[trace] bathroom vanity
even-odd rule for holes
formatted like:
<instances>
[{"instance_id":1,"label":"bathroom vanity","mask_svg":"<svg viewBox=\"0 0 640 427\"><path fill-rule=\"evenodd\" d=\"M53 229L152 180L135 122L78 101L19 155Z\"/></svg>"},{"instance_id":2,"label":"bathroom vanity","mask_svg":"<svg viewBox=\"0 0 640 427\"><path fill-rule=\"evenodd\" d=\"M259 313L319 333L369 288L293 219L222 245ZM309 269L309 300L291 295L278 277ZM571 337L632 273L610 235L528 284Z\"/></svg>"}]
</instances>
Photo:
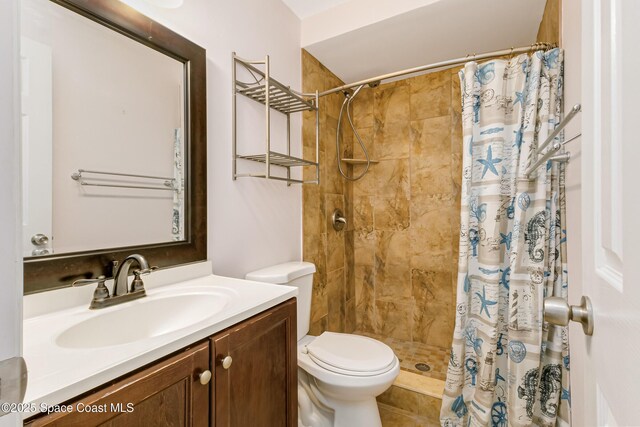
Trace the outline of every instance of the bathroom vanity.
<instances>
[{"instance_id":1,"label":"bathroom vanity","mask_svg":"<svg viewBox=\"0 0 640 427\"><path fill-rule=\"evenodd\" d=\"M116 380L77 399L59 405L61 411L38 417L26 424L30 426L77 425L90 426L108 423L112 425L142 425L243 426L254 425L257 419L263 426L297 426L296 379L295 299L283 303L160 360ZM73 412L62 412L65 406Z\"/></svg>"},{"instance_id":2,"label":"bathroom vanity","mask_svg":"<svg viewBox=\"0 0 640 427\"><path fill-rule=\"evenodd\" d=\"M35 316L25 319L25 358L29 367L29 381L25 403L41 413L26 416L26 425L35 426L153 425L236 426L262 425L269 426L297 426L296 290L292 287L271 285L210 275L173 284L154 286L152 278L155 274L163 281L163 274L179 276L181 272L159 271L148 277L147 297L121 305L98 310L89 310L87 304L45 312L39 295L26 297L26 310ZM90 288L60 290L49 294L49 302L61 301L72 292L85 294L81 298L90 297ZM139 332L111 334L110 329L122 331L121 325ZM93 331L93 338L83 333L85 325ZM132 322L129 326L116 322L120 318ZM180 308L186 301L192 301L184 311ZM197 300L210 309L201 310Z\"/></svg>"}]
</instances>

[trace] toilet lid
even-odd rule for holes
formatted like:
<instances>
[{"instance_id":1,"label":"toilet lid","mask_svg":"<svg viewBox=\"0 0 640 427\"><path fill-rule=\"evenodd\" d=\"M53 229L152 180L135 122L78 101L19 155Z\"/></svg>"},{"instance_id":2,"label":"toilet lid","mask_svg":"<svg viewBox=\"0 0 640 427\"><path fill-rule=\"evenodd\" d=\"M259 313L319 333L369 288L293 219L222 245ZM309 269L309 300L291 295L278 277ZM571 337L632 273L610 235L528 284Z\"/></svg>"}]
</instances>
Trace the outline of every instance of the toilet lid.
<instances>
[{"instance_id":1,"label":"toilet lid","mask_svg":"<svg viewBox=\"0 0 640 427\"><path fill-rule=\"evenodd\" d=\"M363 376L369 376L381 374L391 369L396 359L394 352L390 347L381 342L371 338L357 335L325 332L306 346L307 354L317 364L331 371L348 375Z\"/></svg>"}]
</instances>

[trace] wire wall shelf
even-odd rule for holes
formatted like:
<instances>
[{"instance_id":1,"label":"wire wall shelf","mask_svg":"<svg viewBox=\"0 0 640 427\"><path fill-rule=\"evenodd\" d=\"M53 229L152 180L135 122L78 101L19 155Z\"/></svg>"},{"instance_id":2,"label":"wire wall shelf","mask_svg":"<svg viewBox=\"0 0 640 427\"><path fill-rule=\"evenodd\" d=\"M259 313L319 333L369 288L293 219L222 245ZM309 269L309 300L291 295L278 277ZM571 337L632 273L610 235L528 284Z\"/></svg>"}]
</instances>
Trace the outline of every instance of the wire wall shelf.
<instances>
[{"instance_id":1,"label":"wire wall shelf","mask_svg":"<svg viewBox=\"0 0 640 427\"><path fill-rule=\"evenodd\" d=\"M319 127L318 92L311 94L304 94L293 90L274 79L270 76L269 55L263 60L249 60L238 57L234 52L232 56L233 62L232 70L233 88L232 107L233 179L244 177L264 178L285 181L290 185L296 183L319 183ZM242 95L265 106L265 153L246 155L237 154L237 94ZM315 161L299 158L291 155L290 115L305 111L315 112L316 124L316 134ZM272 150L271 141L271 109L284 114L287 120L287 146L286 153L280 153ZM238 160L244 160L265 164L265 174L245 173L238 173ZM315 167L315 179L308 180L291 178L291 167ZM283 168L286 173L286 178L272 173L272 166ZM243 81L238 79L239 68L254 81ZM255 65L263 66L264 71Z\"/></svg>"}]
</instances>

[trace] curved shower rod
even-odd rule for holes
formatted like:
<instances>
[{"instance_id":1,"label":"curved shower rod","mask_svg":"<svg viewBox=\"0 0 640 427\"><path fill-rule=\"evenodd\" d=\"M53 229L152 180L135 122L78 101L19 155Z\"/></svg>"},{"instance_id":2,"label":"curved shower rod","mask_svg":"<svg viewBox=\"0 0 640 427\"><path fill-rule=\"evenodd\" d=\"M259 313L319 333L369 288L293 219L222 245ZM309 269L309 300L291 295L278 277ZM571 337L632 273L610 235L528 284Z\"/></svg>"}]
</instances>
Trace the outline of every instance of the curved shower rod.
<instances>
[{"instance_id":1,"label":"curved shower rod","mask_svg":"<svg viewBox=\"0 0 640 427\"><path fill-rule=\"evenodd\" d=\"M524 53L541 49L549 49L557 46L552 43L535 43L528 46L515 48L511 48L502 50L479 54L466 55L466 57L449 60L407 69L386 74L344 85L319 93L319 97L329 95L334 93L341 92L354 87L372 83L379 81L414 73L466 63L470 60L480 60L492 58L498 56L510 55Z\"/></svg>"}]
</instances>

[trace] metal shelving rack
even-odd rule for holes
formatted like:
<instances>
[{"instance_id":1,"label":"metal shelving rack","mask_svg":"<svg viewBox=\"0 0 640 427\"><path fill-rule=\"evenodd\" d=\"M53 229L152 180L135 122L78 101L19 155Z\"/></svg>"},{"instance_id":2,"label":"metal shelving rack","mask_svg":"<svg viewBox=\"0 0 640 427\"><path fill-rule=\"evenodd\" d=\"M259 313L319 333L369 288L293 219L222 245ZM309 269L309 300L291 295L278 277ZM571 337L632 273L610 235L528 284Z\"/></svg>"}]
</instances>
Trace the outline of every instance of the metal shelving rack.
<instances>
[{"instance_id":1,"label":"metal shelving rack","mask_svg":"<svg viewBox=\"0 0 640 427\"><path fill-rule=\"evenodd\" d=\"M263 60L249 60L238 57L235 52L231 55L233 60L232 74L233 86L232 109L232 122L233 160L232 171L234 180L240 177L255 177L285 181L290 185L294 183L319 183L319 111L318 106L319 94L317 90L314 94L305 94L297 92L275 80L270 76L269 55ZM237 122L236 118L237 110L236 99L239 94L265 105L266 133L266 147L264 153L248 155L241 155L237 153ZM291 156L290 114L304 111L315 111L316 119L316 149L315 162ZM287 154L275 152L271 149L271 108L285 115L287 120ZM237 163L238 159L262 163L266 166L264 174L237 173ZM291 167L315 167L315 180L308 180L291 178ZM237 79L238 66L242 67L251 75L255 82L244 82ZM286 178L272 174L272 166L276 166L286 169ZM264 65L264 71L260 70L256 65Z\"/></svg>"}]
</instances>

